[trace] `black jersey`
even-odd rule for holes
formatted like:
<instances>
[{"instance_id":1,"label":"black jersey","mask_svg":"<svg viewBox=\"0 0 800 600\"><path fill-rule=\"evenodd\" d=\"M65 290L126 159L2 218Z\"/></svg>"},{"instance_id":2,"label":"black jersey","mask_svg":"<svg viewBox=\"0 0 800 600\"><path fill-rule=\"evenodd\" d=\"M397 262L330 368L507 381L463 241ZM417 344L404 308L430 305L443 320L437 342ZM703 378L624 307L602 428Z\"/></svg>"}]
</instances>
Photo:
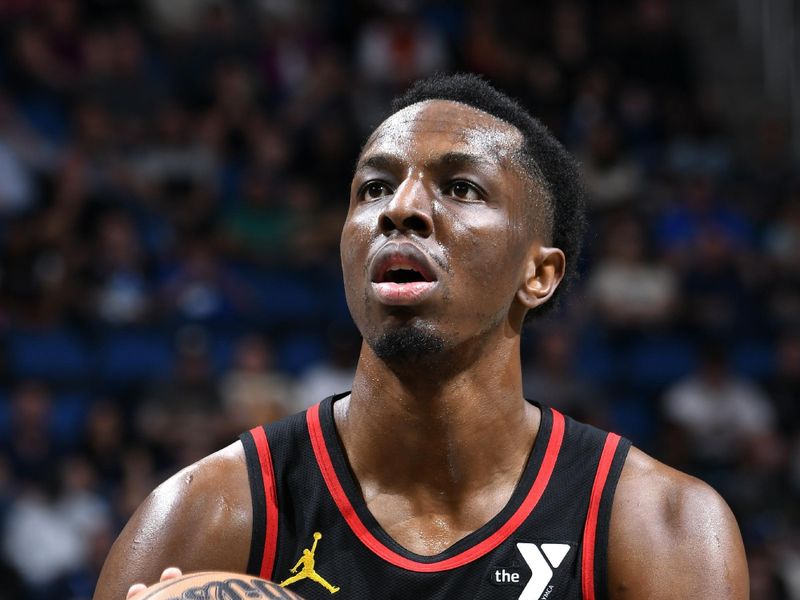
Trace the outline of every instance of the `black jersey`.
<instances>
[{"instance_id":1,"label":"black jersey","mask_svg":"<svg viewBox=\"0 0 800 600\"><path fill-rule=\"evenodd\" d=\"M612 497L630 445L629 441L575 421L550 408L542 406L541 426L523 474L507 505L486 524L434 557L415 554L396 543L381 527L368 510L348 464L333 421L333 402L343 395L328 398L308 411L242 434L253 501L253 526L248 573L276 581L310 600L329 598L368 600L376 599L587 600L606 598L606 552Z\"/></svg>"}]
</instances>

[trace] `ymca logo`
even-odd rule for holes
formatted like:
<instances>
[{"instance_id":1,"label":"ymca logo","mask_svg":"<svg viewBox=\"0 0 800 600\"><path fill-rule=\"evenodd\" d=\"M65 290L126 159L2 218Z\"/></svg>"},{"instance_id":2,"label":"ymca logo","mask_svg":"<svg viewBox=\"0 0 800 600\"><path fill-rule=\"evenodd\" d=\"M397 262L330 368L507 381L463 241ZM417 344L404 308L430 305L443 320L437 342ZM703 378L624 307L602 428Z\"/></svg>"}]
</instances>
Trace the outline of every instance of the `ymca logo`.
<instances>
[{"instance_id":1,"label":"ymca logo","mask_svg":"<svg viewBox=\"0 0 800 600\"><path fill-rule=\"evenodd\" d=\"M518 600L546 600L554 588L550 584L555 570L561 565L571 548L570 544L558 543L543 543L538 545L533 543L518 543L517 548L531 572L531 576L521 593ZM493 583L497 585L518 585L522 583L522 577L519 569L512 567L501 567L493 570L490 574Z\"/></svg>"}]
</instances>

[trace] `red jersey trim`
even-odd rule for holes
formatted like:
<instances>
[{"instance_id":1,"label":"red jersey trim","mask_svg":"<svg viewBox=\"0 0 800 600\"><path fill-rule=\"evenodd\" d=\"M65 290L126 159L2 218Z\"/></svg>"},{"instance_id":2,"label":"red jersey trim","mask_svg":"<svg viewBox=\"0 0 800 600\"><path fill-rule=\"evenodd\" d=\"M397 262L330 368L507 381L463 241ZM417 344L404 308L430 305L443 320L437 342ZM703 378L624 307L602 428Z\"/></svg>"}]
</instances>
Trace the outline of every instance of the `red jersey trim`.
<instances>
[{"instance_id":1,"label":"red jersey trim","mask_svg":"<svg viewBox=\"0 0 800 600\"><path fill-rule=\"evenodd\" d=\"M595 600L595 569L596 537L600 505L603 493L616 450L620 441L620 435L608 433L599 461L591 493L588 512L584 528L582 552L582 584L583 600Z\"/></svg>"},{"instance_id":2,"label":"red jersey trim","mask_svg":"<svg viewBox=\"0 0 800 600\"><path fill-rule=\"evenodd\" d=\"M263 427L257 427L250 430L257 449L260 464L265 495L266 513L265 542L259 577L264 578L271 581L276 553L278 530L278 510L276 485L269 444Z\"/></svg>"},{"instance_id":3,"label":"red jersey trim","mask_svg":"<svg viewBox=\"0 0 800 600\"><path fill-rule=\"evenodd\" d=\"M393 565L415 572L438 572L454 569L469 563L489 553L502 543L528 518L540 499L548 484L556 463L563 440L565 424L563 415L552 409L553 420L551 433L539 472L526 497L513 515L490 536L468 549L452 557L431 563L416 561L401 555L386 546L371 533L361 520L349 500L337 476L324 440L319 414L320 405L318 404L307 410L307 422L313 449L320 469L329 491L346 522L355 535L374 553Z\"/></svg>"}]
</instances>

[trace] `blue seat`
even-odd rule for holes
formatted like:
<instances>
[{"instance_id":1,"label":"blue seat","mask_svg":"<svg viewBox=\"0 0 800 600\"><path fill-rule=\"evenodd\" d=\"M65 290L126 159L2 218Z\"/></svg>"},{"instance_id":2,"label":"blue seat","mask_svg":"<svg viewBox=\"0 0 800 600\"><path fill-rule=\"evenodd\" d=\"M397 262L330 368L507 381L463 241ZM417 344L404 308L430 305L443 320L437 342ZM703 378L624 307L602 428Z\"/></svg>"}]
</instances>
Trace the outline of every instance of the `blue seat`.
<instances>
[{"instance_id":1,"label":"blue seat","mask_svg":"<svg viewBox=\"0 0 800 600\"><path fill-rule=\"evenodd\" d=\"M745 341L737 345L732 352L731 361L733 367L737 373L753 378L760 379L768 376L774 372L776 364L775 348L766 342L752 340Z\"/></svg>"},{"instance_id":2,"label":"blue seat","mask_svg":"<svg viewBox=\"0 0 800 600\"><path fill-rule=\"evenodd\" d=\"M84 426L89 411L90 401L88 394L79 392L63 393L55 395L51 415L51 433L61 442L68 445L78 442L84 431Z\"/></svg>"},{"instance_id":3,"label":"blue seat","mask_svg":"<svg viewBox=\"0 0 800 600\"><path fill-rule=\"evenodd\" d=\"M0 439L8 439L11 427L11 416L9 390L5 389L0 389Z\"/></svg>"},{"instance_id":4,"label":"blue seat","mask_svg":"<svg viewBox=\"0 0 800 600\"><path fill-rule=\"evenodd\" d=\"M172 373L175 358L175 354L170 336L165 332L145 330L123 330L109 333L101 343L100 374L104 380L114 383L129 383L137 381L152 381L165 378Z\"/></svg>"},{"instance_id":5,"label":"blue seat","mask_svg":"<svg viewBox=\"0 0 800 600\"><path fill-rule=\"evenodd\" d=\"M8 353L11 372L19 378L29 378L42 379L47 381L80 379L89 376L93 367L93 358L87 343L75 332L65 329L29 331L18 330L10 334L8 340Z\"/></svg>"},{"instance_id":6,"label":"blue seat","mask_svg":"<svg viewBox=\"0 0 800 600\"><path fill-rule=\"evenodd\" d=\"M632 384L648 388L652 388L666 385L689 374L696 367L696 352L690 341L677 337L659 336L640 341L632 346L626 353L624 375Z\"/></svg>"},{"instance_id":7,"label":"blue seat","mask_svg":"<svg viewBox=\"0 0 800 600\"><path fill-rule=\"evenodd\" d=\"M229 370L232 366L234 362L237 341L241 338L243 334L224 331L212 330L209 333L209 353L213 370L217 375L222 374Z\"/></svg>"},{"instance_id":8,"label":"blue seat","mask_svg":"<svg viewBox=\"0 0 800 600\"><path fill-rule=\"evenodd\" d=\"M610 347L598 332L585 331L576 344L575 353L575 369L580 376L594 383L606 383L612 380L616 373L616 359Z\"/></svg>"},{"instance_id":9,"label":"blue seat","mask_svg":"<svg viewBox=\"0 0 800 600\"><path fill-rule=\"evenodd\" d=\"M252 280L257 293L259 309L259 317L269 324L279 325L286 321L294 320L299 321L314 317L319 310L318 295L313 291L311 283L304 281L301 277L284 274L261 274Z\"/></svg>"},{"instance_id":10,"label":"blue seat","mask_svg":"<svg viewBox=\"0 0 800 600\"><path fill-rule=\"evenodd\" d=\"M297 375L309 367L325 358L325 347L320 337L305 334L288 337L279 344L277 350L277 366L283 371L293 375Z\"/></svg>"},{"instance_id":11,"label":"blue seat","mask_svg":"<svg viewBox=\"0 0 800 600\"><path fill-rule=\"evenodd\" d=\"M654 398L633 395L617 399L610 405L611 429L628 438L637 446L647 451L654 451L653 445L656 441L658 425L657 408L658 404Z\"/></svg>"}]
</instances>

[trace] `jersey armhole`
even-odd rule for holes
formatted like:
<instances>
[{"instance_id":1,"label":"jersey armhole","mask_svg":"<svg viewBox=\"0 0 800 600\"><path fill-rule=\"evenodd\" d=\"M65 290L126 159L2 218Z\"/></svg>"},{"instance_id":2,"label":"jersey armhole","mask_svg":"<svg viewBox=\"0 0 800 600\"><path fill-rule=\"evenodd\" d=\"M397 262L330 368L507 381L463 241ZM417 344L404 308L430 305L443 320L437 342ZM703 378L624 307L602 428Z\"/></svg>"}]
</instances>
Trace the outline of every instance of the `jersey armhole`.
<instances>
[{"instance_id":1,"label":"jersey armhole","mask_svg":"<svg viewBox=\"0 0 800 600\"><path fill-rule=\"evenodd\" d=\"M263 425L241 434L240 439L244 448L251 494L253 515L253 524L247 572L271 581L276 554L278 527L278 510L276 485L269 443Z\"/></svg>"},{"instance_id":2,"label":"jersey armhole","mask_svg":"<svg viewBox=\"0 0 800 600\"><path fill-rule=\"evenodd\" d=\"M584 529L581 562L582 600L602 600L608 597L607 584L607 553L611 511L614 493L631 443L617 434L609 433L606 438L595 475Z\"/></svg>"}]
</instances>

